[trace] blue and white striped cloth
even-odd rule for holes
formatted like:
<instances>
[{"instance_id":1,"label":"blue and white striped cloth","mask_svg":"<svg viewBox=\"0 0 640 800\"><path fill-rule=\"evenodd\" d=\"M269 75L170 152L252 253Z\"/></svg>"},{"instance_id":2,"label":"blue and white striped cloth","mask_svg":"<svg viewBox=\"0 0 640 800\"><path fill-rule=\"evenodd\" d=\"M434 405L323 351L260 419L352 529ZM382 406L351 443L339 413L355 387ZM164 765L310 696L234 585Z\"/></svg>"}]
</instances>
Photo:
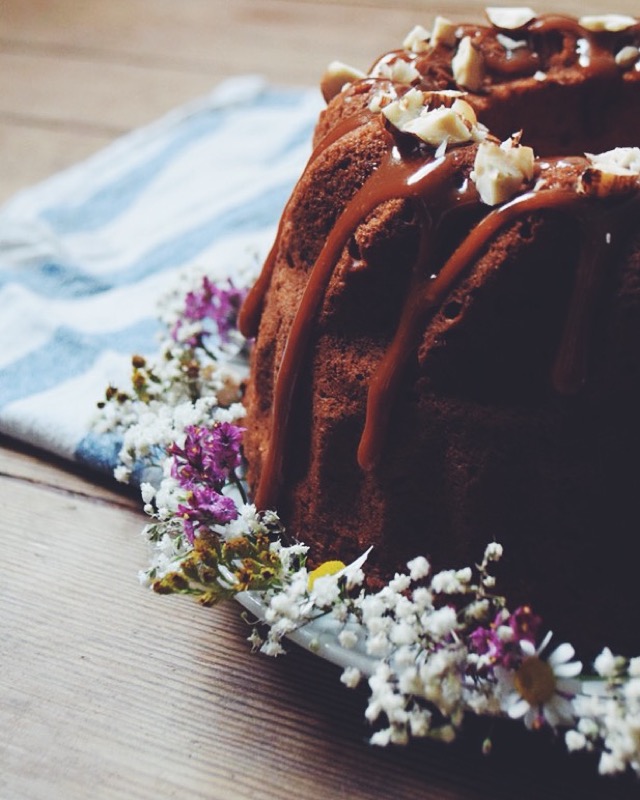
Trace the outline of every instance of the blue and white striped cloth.
<instances>
[{"instance_id":1,"label":"blue and white striped cloth","mask_svg":"<svg viewBox=\"0 0 640 800\"><path fill-rule=\"evenodd\" d=\"M155 303L186 267L200 265L215 275L232 275L252 251L265 255L280 213L309 153L311 132L322 102L317 91L276 89L253 77L230 79L206 97L122 138L91 159L17 195L0 210L0 431L62 456L105 470L113 460L113 444L88 435L97 403L108 384L126 385L132 353L154 353L156 345Z\"/></svg>"}]
</instances>

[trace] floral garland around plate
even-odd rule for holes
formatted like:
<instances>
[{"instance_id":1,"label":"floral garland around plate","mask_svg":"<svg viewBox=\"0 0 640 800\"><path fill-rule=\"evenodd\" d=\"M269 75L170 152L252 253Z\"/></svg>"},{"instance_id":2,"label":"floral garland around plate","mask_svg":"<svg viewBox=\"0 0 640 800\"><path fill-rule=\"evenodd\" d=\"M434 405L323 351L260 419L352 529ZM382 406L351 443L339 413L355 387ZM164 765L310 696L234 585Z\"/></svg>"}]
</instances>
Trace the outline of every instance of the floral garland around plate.
<instances>
[{"instance_id":1,"label":"floral garland around plate","mask_svg":"<svg viewBox=\"0 0 640 800\"><path fill-rule=\"evenodd\" d=\"M160 594L177 593L191 596L206 607L234 597L256 613L249 639L253 649L274 657L285 652L282 641L308 631L306 647L321 649L313 628L322 620L344 665L341 681L350 688L367 679L371 691L364 716L376 728L371 737L373 745L404 744L415 736L450 741L456 737L467 713L520 719L531 729L551 728L563 732L567 749L594 751L600 773L640 772L640 657L627 659L604 648L588 672L575 657L574 648L567 643L551 646L551 632L543 635L542 620L527 606L510 610L504 597L497 593L491 567L503 554L499 543L489 543L479 564L432 574L428 560L417 556L379 592L365 591L366 553L352 565L331 561L309 571L305 544L289 541L275 511L260 512L249 502L242 478L242 426L241 381L246 369L248 345L234 327L244 292L229 282L214 283L202 272L192 272L160 304L159 314L166 330L154 362L134 355L130 388L109 387L99 409L95 431L119 435L122 440L116 479L139 484L149 522L144 531L152 547L152 562L140 579Z\"/></svg>"}]
</instances>

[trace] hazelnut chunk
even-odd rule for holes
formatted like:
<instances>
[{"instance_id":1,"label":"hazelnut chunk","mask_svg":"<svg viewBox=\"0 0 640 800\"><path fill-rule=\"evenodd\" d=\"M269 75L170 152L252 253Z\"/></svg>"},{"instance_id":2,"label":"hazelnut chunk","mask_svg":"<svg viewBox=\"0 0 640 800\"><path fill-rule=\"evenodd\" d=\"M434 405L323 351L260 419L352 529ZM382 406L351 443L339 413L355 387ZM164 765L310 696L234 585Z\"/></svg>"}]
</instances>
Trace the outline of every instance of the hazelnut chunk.
<instances>
[{"instance_id":1,"label":"hazelnut chunk","mask_svg":"<svg viewBox=\"0 0 640 800\"><path fill-rule=\"evenodd\" d=\"M424 52L429 48L430 32L421 25L416 25L407 35L403 42L403 48L414 53L419 53Z\"/></svg>"},{"instance_id":2,"label":"hazelnut chunk","mask_svg":"<svg viewBox=\"0 0 640 800\"><path fill-rule=\"evenodd\" d=\"M383 63L377 71L377 76L388 79L396 83L405 84L410 84L420 78L420 74L412 62L399 58L390 63Z\"/></svg>"},{"instance_id":3,"label":"hazelnut chunk","mask_svg":"<svg viewBox=\"0 0 640 800\"><path fill-rule=\"evenodd\" d=\"M434 22L431 43L433 46L440 44L450 47L454 46L456 42L456 32L458 26L446 18L441 16L437 16Z\"/></svg>"},{"instance_id":4,"label":"hazelnut chunk","mask_svg":"<svg viewBox=\"0 0 640 800\"><path fill-rule=\"evenodd\" d=\"M454 79L458 85L471 91L477 91L482 86L484 75L484 60L482 55L478 49L472 43L471 37L465 36L461 41L451 64Z\"/></svg>"},{"instance_id":5,"label":"hazelnut chunk","mask_svg":"<svg viewBox=\"0 0 640 800\"><path fill-rule=\"evenodd\" d=\"M401 98L385 106L381 111L393 126L404 133L412 134L426 143L438 148L446 148L450 144L454 145L483 139L487 134L484 126L479 125L473 108L462 97L462 93L456 91L424 92L417 89L412 89Z\"/></svg>"},{"instance_id":6,"label":"hazelnut chunk","mask_svg":"<svg viewBox=\"0 0 640 800\"><path fill-rule=\"evenodd\" d=\"M616 64L623 69L626 69L631 67L637 62L640 55L640 50L636 46L628 45L621 48L621 50L616 54L615 59Z\"/></svg>"},{"instance_id":7,"label":"hazelnut chunk","mask_svg":"<svg viewBox=\"0 0 640 800\"><path fill-rule=\"evenodd\" d=\"M382 112L389 121L393 125L400 130L404 130L404 126L420 114L426 107L426 94L418 89L412 88L400 98L387 104L382 108Z\"/></svg>"},{"instance_id":8,"label":"hazelnut chunk","mask_svg":"<svg viewBox=\"0 0 640 800\"><path fill-rule=\"evenodd\" d=\"M538 16L531 8L525 7L489 7L484 10L487 17L493 26L505 30L515 30L523 27Z\"/></svg>"},{"instance_id":9,"label":"hazelnut chunk","mask_svg":"<svg viewBox=\"0 0 640 800\"><path fill-rule=\"evenodd\" d=\"M605 31L610 32L617 32L625 30L634 25L636 21L633 17L625 15L615 14L608 14L606 15L588 15L582 16L579 20L579 24L584 28L590 31L595 32Z\"/></svg>"},{"instance_id":10,"label":"hazelnut chunk","mask_svg":"<svg viewBox=\"0 0 640 800\"><path fill-rule=\"evenodd\" d=\"M426 143L436 147L445 142L453 144L458 144L470 141L472 137L471 126L467 123L466 119L451 108L443 106L427 112L406 123L403 130L408 133L412 133Z\"/></svg>"},{"instance_id":11,"label":"hazelnut chunk","mask_svg":"<svg viewBox=\"0 0 640 800\"><path fill-rule=\"evenodd\" d=\"M324 74L321 79L320 86L323 97L327 103L341 92L344 86L365 77L365 73L357 69L338 61L333 61L328 66Z\"/></svg>"},{"instance_id":12,"label":"hazelnut chunk","mask_svg":"<svg viewBox=\"0 0 640 800\"><path fill-rule=\"evenodd\" d=\"M488 205L494 206L509 200L522 189L523 183L532 179L534 170L534 153L532 148L518 144L519 136L515 136L499 145L491 141L483 141L479 145L471 175L482 201Z\"/></svg>"},{"instance_id":13,"label":"hazelnut chunk","mask_svg":"<svg viewBox=\"0 0 640 800\"><path fill-rule=\"evenodd\" d=\"M627 193L633 191L640 190L640 148L621 147L599 154L587 154L590 164L580 176L578 187L579 193L595 197L605 197Z\"/></svg>"}]
</instances>

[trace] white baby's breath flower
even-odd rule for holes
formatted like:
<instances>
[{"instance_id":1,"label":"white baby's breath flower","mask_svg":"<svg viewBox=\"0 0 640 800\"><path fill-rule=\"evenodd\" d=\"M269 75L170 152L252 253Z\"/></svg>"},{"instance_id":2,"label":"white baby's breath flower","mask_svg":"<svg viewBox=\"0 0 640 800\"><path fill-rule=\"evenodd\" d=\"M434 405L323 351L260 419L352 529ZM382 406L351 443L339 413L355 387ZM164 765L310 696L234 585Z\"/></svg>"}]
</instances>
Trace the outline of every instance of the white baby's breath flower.
<instances>
[{"instance_id":1,"label":"white baby's breath flower","mask_svg":"<svg viewBox=\"0 0 640 800\"><path fill-rule=\"evenodd\" d=\"M340 680L343 684L349 688L354 688L358 686L362 678L362 674L357 668L353 667L348 667L343 670Z\"/></svg>"},{"instance_id":2,"label":"white baby's breath flower","mask_svg":"<svg viewBox=\"0 0 640 800\"><path fill-rule=\"evenodd\" d=\"M569 729L565 735L565 742L567 749L571 752L585 749L587 745L587 738L581 733L574 729Z\"/></svg>"},{"instance_id":3,"label":"white baby's breath flower","mask_svg":"<svg viewBox=\"0 0 640 800\"><path fill-rule=\"evenodd\" d=\"M496 542L493 542L488 544L485 550L484 556L484 560L488 562L491 561L498 561L503 555L503 549L502 545Z\"/></svg>"},{"instance_id":4,"label":"white baby's breath flower","mask_svg":"<svg viewBox=\"0 0 640 800\"><path fill-rule=\"evenodd\" d=\"M462 585L466 585L470 583L472 578L472 571L470 567L466 567L456 571L456 578Z\"/></svg>"},{"instance_id":5,"label":"white baby's breath flower","mask_svg":"<svg viewBox=\"0 0 640 800\"><path fill-rule=\"evenodd\" d=\"M387 636L383 631L372 636L368 637L366 644L366 650L369 655L376 657L383 657L387 656L391 649L391 645Z\"/></svg>"},{"instance_id":6,"label":"white baby's breath flower","mask_svg":"<svg viewBox=\"0 0 640 800\"><path fill-rule=\"evenodd\" d=\"M456 570L450 569L441 571L433 576L431 586L433 591L440 594L460 594L465 592L465 585L460 579Z\"/></svg>"},{"instance_id":7,"label":"white baby's breath flower","mask_svg":"<svg viewBox=\"0 0 640 800\"><path fill-rule=\"evenodd\" d=\"M373 745L380 746L387 746L391 741L391 736L392 732L390 728L386 728L375 732L370 738L369 742Z\"/></svg>"},{"instance_id":8,"label":"white baby's breath flower","mask_svg":"<svg viewBox=\"0 0 640 800\"><path fill-rule=\"evenodd\" d=\"M341 646L347 649L353 649L357 645L358 641L358 635L352 630L346 629L341 631L338 635L338 640Z\"/></svg>"},{"instance_id":9,"label":"white baby's breath flower","mask_svg":"<svg viewBox=\"0 0 640 800\"><path fill-rule=\"evenodd\" d=\"M417 639L417 632L414 626L406 622L401 621L392 626L389 633L389 637L392 643L396 645L404 645L413 644Z\"/></svg>"},{"instance_id":10,"label":"white baby's breath flower","mask_svg":"<svg viewBox=\"0 0 640 800\"><path fill-rule=\"evenodd\" d=\"M442 639L450 634L456 629L457 623L457 617L455 609L450 606L445 606L430 613L426 619L425 626L426 630L429 634L437 639Z\"/></svg>"},{"instance_id":11,"label":"white baby's breath flower","mask_svg":"<svg viewBox=\"0 0 640 800\"><path fill-rule=\"evenodd\" d=\"M393 579L389 582L388 587L390 591L396 593L400 594L405 591L410 587L411 579L408 575L404 574L399 574L397 572Z\"/></svg>"},{"instance_id":12,"label":"white baby's breath flower","mask_svg":"<svg viewBox=\"0 0 640 800\"><path fill-rule=\"evenodd\" d=\"M410 572L410 576L411 580L416 581L420 580L428 576L430 571L430 565L428 560L424 556L419 556L408 562L407 566Z\"/></svg>"},{"instance_id":13,"label":"white baby's breath flower","mask_svg":"<svg viewBox=\"0 0 640 800\"><path fill-rule=\"evenodd\" d=\"M433 597L431 591L426 587L419 587L412 592L412 600L415 607L418 611L421 611L432 607L433 603Z\"/></svg>"},{"instance_id":14,"label":"white baby's breath flower","mask_svg":"<svg viewBox=\"0 0 640 800\"><path fill-rule=\"evenodd\" d=\"M260 652L268 656L272 657L276 657L285 653L286 652L279 641L269 639L263 643L260 648Z\"/></svg>"},{"instance_id":15,"label":"white baby's breath flower","mask_svg":"<svg viewBox=\"0 0 640 800\"><path fill-rule=\"evenodd\" d=\"M120 465L114 469L114 478L119 482L124 483L128 483L131 478L131 470L124 465Z\"/></svg>"},{"instance_id":16,"label":"white baby's breath flower","mask_svg":"<svg viewBox=\"0 0 640 800\"><path fill-rule=\"evenodd\" d=\"M153 485L149 483L143 482L140 486L141 496L144 503L150 504L153 500L156 494L156 489Z\"/></svg>"},{"instance_id":17,"label":"white baby's breath flower","mask_svg":"<svg viewBox=\"0 0 640 800\"><path fill-rule=\"evenodd\" d=\"M612 652L609 648L605 647L597 657L594 662L594 668L599 675L604 678L613 678L620 670L624 664L624 659L616 656Z\"/></svg>"}]
</instances>

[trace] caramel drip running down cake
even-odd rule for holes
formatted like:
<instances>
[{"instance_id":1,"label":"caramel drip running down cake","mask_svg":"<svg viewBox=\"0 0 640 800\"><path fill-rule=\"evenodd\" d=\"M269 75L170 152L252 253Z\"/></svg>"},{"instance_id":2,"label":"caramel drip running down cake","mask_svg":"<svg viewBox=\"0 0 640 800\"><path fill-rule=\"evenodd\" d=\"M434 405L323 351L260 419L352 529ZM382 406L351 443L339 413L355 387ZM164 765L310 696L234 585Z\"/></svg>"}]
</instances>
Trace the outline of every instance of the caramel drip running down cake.
<instances>
[{"instance_id":1,"label":"caramel drip running down cake","mask_svg":"<svg viewBox=\"0 0 640 800\"><path fill-rule=\"evenodd\" d=\"M381 57L366 74L334 62L321 82L327 105L317 124L312 155L283 213L273 248L241 312L241 330L255 339L246 398L248 478L257 506L277 509L290 534L310 545L313 563L336 557L348 563L373 546L365 568L372 587L380 586L417 554L429 556L435 570L479 561L487 543L497 540L505 547L497 584L512 606L529 603L551 629L589 656L604 644L632 655L640 650L640 24L633 18L615 15L574 18L503 8L487 10L487 25L455 24L437 17L430 31L415 27L401 47Z\"/></svg>"}]
</instances>

